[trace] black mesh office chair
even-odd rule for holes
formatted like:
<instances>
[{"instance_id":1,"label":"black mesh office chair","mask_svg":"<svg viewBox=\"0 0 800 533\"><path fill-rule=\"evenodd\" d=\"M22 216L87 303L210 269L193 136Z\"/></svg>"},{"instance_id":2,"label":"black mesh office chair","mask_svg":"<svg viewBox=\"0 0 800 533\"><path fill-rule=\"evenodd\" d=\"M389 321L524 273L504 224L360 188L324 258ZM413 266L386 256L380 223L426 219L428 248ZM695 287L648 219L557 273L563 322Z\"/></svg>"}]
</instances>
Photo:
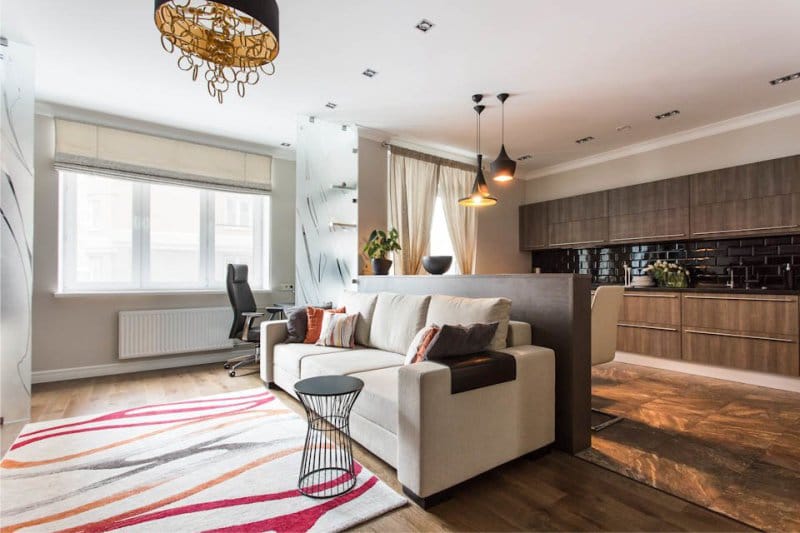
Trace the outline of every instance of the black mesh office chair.
<instances>
[{"instance_id":1,"label":"black mesh office chair","mask_svg":"<svg viewBox=\"0 0 800 533\"><path fill-rule=\"evenodd\" d=\"M257 308L254 297L247 280L248 276L248 265L228 264L226 283L228 294L233 311L233 323L228 337L244 343L255 344L255 353L251 355L241 356L228 360L223 367L230 370L229 375L234 378L238 367L258 362L260 353L260 327L256 320L266 314L257 312Z\"/></svg>"}]
</instances>

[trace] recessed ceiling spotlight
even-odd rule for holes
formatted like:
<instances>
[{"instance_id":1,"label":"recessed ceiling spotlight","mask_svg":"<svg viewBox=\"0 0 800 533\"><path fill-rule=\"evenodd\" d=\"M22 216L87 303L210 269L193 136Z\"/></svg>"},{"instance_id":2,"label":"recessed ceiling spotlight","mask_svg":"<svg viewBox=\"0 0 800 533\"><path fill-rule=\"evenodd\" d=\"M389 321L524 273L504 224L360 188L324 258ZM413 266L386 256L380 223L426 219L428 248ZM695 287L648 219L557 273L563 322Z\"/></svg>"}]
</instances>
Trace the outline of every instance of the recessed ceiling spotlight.
<instances>
[{"instance_id":1,"label":"recessed ceiling spotlight","mask_svg":"<svg viewBox=\"0 0 800 533\"><path fill-rule=\"evenodd\" d=\"M374 77L377 73L378 72L370 68L367 68L361 73L365 76L369 78L370 78Z\"/></svg>"},{"instance_id":2,"label":"recessed ceiling spotlight","mask_svg":"<svg viewBox=\"0 0 800 533\"><path fill-rule=\"evenodd\" d=\"M422 19L415 27L419 30L423 32L428 32L434 25L434 24L426 19Z\"/></svg>"},{"instance_id":3,"label":"recessed ceiling spotlight","mask_svg":"<svg viewBox=\"0 0 800 533\"><path fill-rule=\"evenodd\" d=\"M671 118L680 114L680 111L676 109L677 110L671 110L671 111L659 114L654 117L655 119L660 120L667 118Z\"/></svg>"},{"instance_id":4,"label":"recessed ceiling spotlight","mask_svg":"<svg viewBox=\"0 0 800 533\"><path fill-rule=\"evenodd\" d=\"M286 142L282 142L281 145L283 147L290 147L291 145L291 143Z\"/></svg>"},{"instance_id":5,"label":"recessed ceiling spotlight","mask_svg":"<svg viewBox=\"0 0 800 533\"><path fill-rule=\"evenodd\" d=\"M575 141L577 144L582 144L587 143L596 139L592 136L588 136L583 138L582 138Z\"/></svg>"},{"instance_id":6,"label":"recessed ceiling spotlight","mask_svg":"<svg viewBox=\"0 0 800 533\"><path fill-rule=\"evenodd\" d=\"M517 158L518 161L524 161L529 160L533 158L533 155L529 154L527 154Z\"/></svg>"},{"instance_id":7,"label":"recessed ceiling spotlight","mask_svg":"<svg viewBox=\"0 0 800 533\"><path fill-rule=\"evenodd\" d=\"M331 109L335 109L337 106L337 104L332 102L329 102L325 104L325 107Z\"/></svg>"},{"instance_id":8,"label":"recessed ceiling spotlight","mask_svg":"<svg viewBox=\"0 0 800 533\"><path fill-rule=\"evenodd\" d=\"M800 72L795 73L771 80L769 83L772 85L778 85L788 81L796 80L800 78Z\"/></svg>"},{"instance_id":9,"label":"recessed ceiling spotlight","mask_svg":"<svg viewBox=\"0 0 800 533\"><path fill-rule=\"evenodd\" d=\"M629 125L621 125L616 128L616 131L621 133L622 132L626 132L631 130L633 126Z\"/></svg>"}]
</instances>

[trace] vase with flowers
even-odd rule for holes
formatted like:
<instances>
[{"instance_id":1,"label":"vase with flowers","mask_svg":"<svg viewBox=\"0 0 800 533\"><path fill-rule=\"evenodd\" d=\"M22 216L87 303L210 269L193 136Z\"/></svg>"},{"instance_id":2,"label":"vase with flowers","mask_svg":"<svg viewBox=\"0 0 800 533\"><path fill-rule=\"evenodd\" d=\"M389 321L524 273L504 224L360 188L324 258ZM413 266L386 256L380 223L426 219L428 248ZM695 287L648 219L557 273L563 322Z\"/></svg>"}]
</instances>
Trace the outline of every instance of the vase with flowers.
<instances>
[{"instance_id":1,"label":"vase with flowers","mask_svg":"<svg viewBox=\"0 0 800 533\"><path fill-rule=\"evenodd\" d=\"M666 261L658 260L644 268L644 272L652 277L659 287L678 288L684 288L688 287L690 280L690 273L686 268L676 263L671 263Z\"/></svg>"}]
</instances>

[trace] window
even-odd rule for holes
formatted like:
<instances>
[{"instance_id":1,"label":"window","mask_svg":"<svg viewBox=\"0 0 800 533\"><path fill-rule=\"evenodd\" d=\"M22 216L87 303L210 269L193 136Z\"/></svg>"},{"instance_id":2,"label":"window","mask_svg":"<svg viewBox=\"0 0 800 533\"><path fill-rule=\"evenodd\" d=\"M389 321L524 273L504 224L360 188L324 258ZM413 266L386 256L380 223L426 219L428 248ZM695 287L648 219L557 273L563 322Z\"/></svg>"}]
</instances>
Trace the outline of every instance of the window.
<instances>
[{"instance_id":1,"label":"window","mask_svg":"<svg viewBox=\"0 0 800 533\"><path fill-rule=\"evenodd\" d=\"M454 250L448 229L441 197L437 197L435 203L431 225L431 231L429 249L429 255L448 255L454 258L451 268L445 273L452 275L461 273L455 257Z\"/></svg>"},{"instance_id":2,"label":"window","mask_svg":"<svg viewBox=\"0 0 800 533\"><path fill-rule=\"evenodd\" d=\"M269 196L227 192L168 184L143 182L74 172L61 172L61 233L60 290L65 292L123 290L183 290L224 288L228 263L244 263L250 266L249 281L252 288L269 288Z\"/></svg>"}]
</instances>

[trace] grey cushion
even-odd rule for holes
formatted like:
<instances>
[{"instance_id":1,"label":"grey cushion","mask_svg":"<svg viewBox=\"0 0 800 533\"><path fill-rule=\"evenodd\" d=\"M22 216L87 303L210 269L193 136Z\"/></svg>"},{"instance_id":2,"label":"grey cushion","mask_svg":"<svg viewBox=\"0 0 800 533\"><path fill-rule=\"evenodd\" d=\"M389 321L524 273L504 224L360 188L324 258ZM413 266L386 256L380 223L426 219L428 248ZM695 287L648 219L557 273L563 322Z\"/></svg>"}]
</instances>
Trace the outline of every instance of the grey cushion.
<instances>
[{"instance_id":1,"label":"grey cushion","mask_svg":"<svg viewBox=\"0 0 800 533\"><path fill-rule=\"evenodd\" d=\"M350 291L345 291L342 303L344 306L347 314L358 314L355 333L355 343L364 346L369 346L369 339L371 326L378 294L374 293L358 293Z\"/></svg>"},{"instance_id":2,"label":"grey cushion","mask_svg":"<svg viewBox=\"0 0 800 533\"><path fill-rule=\"evenodd\" d=\"M487 349L498 327L498 321L486 324L477 323L465 326L459 325L442 325L440 330L434 337L424 354L424 359L433 361L450 357L472 354Z\"/></svg>"},{"instance_id":3,"label":"grey cushion","mask_svg":"<svg viewBox=\"0 0 800 533\"><path fill-rule=\"evenodd\" d=\"M416 334L424 325L431 296L403 295L383 292L378 294L369 337L370 346L379 349L404 355Z\"/></svg>"},{"instance_id":4,"label":"grey cushion","mask_svg":"<svg viewBox=\"0 0 800 533\"><path fill-rule=\"evenodd\" d=\"M307 305L290 308L286 310L287 320L287 330L288 334L285 343L303 343L306 337L308 320L307 313ZM318 307L325 309L332 309L332 302L328 302L321 305L311 306Z\"/></svg>"}]
</instances>

